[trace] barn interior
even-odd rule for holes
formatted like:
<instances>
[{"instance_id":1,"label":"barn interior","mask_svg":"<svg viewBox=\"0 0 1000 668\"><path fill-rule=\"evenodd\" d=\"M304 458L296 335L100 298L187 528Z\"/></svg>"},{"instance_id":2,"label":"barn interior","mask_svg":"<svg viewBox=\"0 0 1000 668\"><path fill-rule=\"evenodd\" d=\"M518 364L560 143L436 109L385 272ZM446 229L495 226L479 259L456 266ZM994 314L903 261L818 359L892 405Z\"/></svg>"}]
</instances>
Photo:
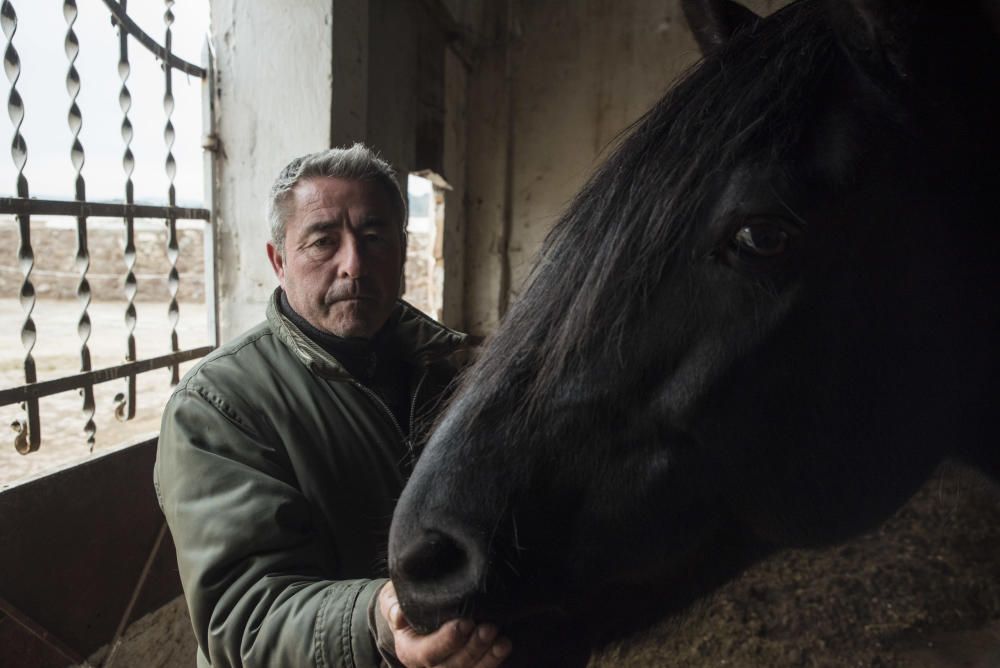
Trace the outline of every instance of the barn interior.
<instances>
[{"instance_id":1,"label":"barn interior","mask_svg":"<svg viewBox=\"0 0 1000 668\"><path fill-rule=\"evenodd\" d=\"M193 137L203 161L204 197L186 209L209 212L197 243L173 245L174 256L160 268L164 302L177 295L170 273L180 267L180 283L199 273L198 308L183 309L180 317L198 319L199 346L182 341L167 352L196 351L149 371L136 364L106 379L109 386L147 373L169 390L167 375L260 321L276 280L263 252L270 234L264 216L267 193L278 170L293 156L359 141L376 148L402 175L425 178L423 219L411 233L411 245L423 245L424 256L409 259L425 273L406 276L409 286L444 325L487 338L521 291L546 234L584 182L632 125L700 56L677 0L306 0L248 3L235 0L178 0L165 5L179 16L197 2L208 5L210 33L197 78L203 125ZM841 545L821 550L784 551L755 566L681 618L673 618L607 649L592 661L596 666L1000 666L1000 492L969 472L948 467L882 528ZM49 434L22 456L8 443L0 465L10 472L24 460L41 462L0 480L0 666L191 666L195 642L181 593L172 544L150 482L158 425L155 400L144 432L119 435L109 426L91 450L76 410L69 436L48 425L66 419L46 397L33 399L39 427L27 417L26 394L11 393L1 416ZM5 265L16 278L2 283L13 309L8 329L25 318L23 261L16 217L32 216L36 226L46 212L18 207L18 180L3 182ZM104 302L117 304L116 324L129 299L120 287L127 271L115 225L107 265L91 272L114 273ZM126 2L80 2L80 11L92 10L125 31ZM3 387L26 386L24 334L9 348L16 370ZM29 2L4 1L6 45L23 48L9 18ZM109 419L137 400L117 397L97 406ZM785 0L748 0L743 3L761 15L780 9ZM71 227L51 242L70 256L78 238ZM70 368L53 369L49 377L78 375L79 361L74 348ZM163 25L146 29L166 55ZM43 455L60 447L73 455L46 462ZM51 57L66 67L61 34Z\"/></svg>"}]
</instances>

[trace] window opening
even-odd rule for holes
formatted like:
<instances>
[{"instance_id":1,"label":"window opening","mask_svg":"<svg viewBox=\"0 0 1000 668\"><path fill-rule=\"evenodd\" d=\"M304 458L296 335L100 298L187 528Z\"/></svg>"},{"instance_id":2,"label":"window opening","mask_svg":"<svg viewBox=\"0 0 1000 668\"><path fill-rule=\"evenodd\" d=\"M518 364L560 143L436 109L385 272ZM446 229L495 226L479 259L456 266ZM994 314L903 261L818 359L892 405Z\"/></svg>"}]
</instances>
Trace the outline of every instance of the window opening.
<instances>
[{"instance_id":1,"label":"window opening","mask_svg":"<svg viewBox=\"0 0 1000 668\"><path fill-rule=\"evenodd\" d=\"M206 174L211 174L210 143L212 67L207 39L208 0L169 0L128 4L126 0L65 0L61 3L30 0L4 0L0 6L6 76L0 83L0 96L7 98L10 123L0 122L0 144L11 147L9 157L0 154L0 294L0 316L8 325L0 331L0 424L11 424L14 448L0 440L0 488L157 431L163 404L184 370L216 345L214 252Z\"/></svg>"},{"instance_id":2,"label":"window opening","mask_svg":"<svg viewBox=\"0 0 1000 668\"><path fill-rule=\"evenodd\" d=\"M403 298L423 312L440 321L442 316L444 272L443 241L443 231L445 207L445 191L452 188L438 175L428 170L408 175L408 200L409 216L407 224L407 256L404 272L405 289Z\"/></svg>"}]
</instances>

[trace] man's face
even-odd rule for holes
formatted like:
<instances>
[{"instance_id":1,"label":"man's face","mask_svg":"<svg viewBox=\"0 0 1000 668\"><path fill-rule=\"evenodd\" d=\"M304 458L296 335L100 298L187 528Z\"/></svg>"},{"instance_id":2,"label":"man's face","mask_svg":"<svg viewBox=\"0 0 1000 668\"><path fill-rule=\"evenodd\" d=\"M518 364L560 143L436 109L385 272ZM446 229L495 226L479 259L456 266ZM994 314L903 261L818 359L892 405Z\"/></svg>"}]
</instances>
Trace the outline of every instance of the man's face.
<instances>
[{"instance_id":1,"label":"man's face","mask_svg":"<svg viewBox=\"0 0 1000 668\"><path fill-rule=\"evenodd\" d=\"M268 242L267 253L292 308L316 328L343 337L371 337L380 329L390 315L399 292L403 255L400 214L382 185L369 181L358 181L327 177L317 177L300 181L291 192L283 253L279 253L272 243Z\"/></svg>"}]
</instances>

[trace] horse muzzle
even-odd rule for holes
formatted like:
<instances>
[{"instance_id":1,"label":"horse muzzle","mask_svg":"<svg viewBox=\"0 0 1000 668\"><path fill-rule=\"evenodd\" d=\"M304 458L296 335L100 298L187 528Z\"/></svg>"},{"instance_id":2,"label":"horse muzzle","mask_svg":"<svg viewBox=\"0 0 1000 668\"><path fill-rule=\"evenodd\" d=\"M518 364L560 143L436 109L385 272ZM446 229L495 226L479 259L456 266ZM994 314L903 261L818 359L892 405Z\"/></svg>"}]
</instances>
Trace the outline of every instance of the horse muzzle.
<instances>
[{"instance_id":1,"label":"horse muzzle","mask_svg":"<svg viewBox=\"0 0 1000 668\"><path fill-rule=\"evenodd\" d=\"M487 557L484 547L476 540L459 529L435 529L418 529L408 536L401 536L399 531L394 531L390 553L390 576L396 589L402 608L413 627L423 634L432 631L448 620L469 615L474 611L486 577Z\"/></svg>"},{"instance_id":2,"label":"horse muzzle","mask_svg":"<svg viewBox=\"0 0 1000 668\"><path fill-rule=\"evenodd\" d=\"M462 618L498 624L501 633L512 641L514 652L503 665L518 668L557 665L567 668L584 668L591 651L590 643L581 640L580 629L563 610L522 600L515 602L504 595L504 587L488 573L487 539L481 542L472 540L460 533L435 529L418 531L402 545L395 534L390 561L390 573L403 610L411 626L420 634L430 633L451 619ZM496 586L486 585L488 577Z\"/></svg>"}]
</instances>

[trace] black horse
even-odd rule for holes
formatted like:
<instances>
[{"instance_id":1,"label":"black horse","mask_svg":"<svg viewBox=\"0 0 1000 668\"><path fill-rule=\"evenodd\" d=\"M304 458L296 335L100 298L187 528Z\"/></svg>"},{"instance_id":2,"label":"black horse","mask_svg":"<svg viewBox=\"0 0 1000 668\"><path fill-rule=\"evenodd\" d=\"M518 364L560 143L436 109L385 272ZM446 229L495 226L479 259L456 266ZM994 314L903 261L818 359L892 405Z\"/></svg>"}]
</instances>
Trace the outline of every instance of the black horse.
<instances>
[{"instance_id":1,"label":"black horse","mask_svg":"<svg viewBox=\"0 0 1000 668\"><path fill-rule=\"evenodd\" d=\"M996 96L1000 88L1000 3L990 0L932 3L922 0L802 0L764 19L727 0L684 0L685 11L705 58L642 119L580 193L546 241L531 282L468 374L432 436L396 509L390 537L390 569L405 612L417 628L430 629L458 614L498 622L513 639L515 664L571 665L599 643L687 604L775 547L827 544L871 528L901 506L943 458L959 458L1000 480L1000 450L995 444L1000 348L1000 147Z\"/></svg>"}]
</instances>

